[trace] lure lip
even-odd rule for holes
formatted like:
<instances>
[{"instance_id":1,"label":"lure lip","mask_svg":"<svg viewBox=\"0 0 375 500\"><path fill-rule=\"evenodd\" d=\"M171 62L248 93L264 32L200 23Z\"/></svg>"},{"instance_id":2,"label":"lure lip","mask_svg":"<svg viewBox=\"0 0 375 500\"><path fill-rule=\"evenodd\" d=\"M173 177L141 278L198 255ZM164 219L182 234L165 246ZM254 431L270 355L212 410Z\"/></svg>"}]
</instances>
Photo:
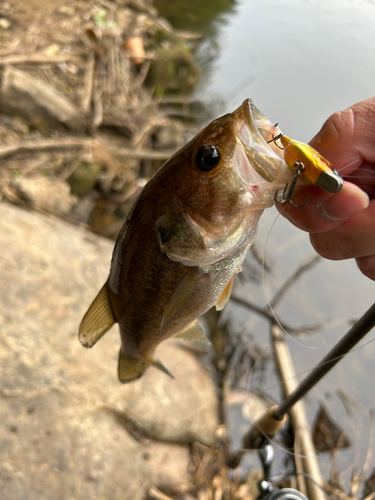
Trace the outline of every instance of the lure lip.
<instances>
[{"instance_id":1,"label":"lure lip","mask_svg":"<svg viewBox=\"0 0 375 500\"><path fill-rule=\"evenodd\" d=\"M323 171L320 175L316 181L315 185L321 189L329 193L336 194L342 189L344 182L343 177L335 170L330 171Z\"/></svg>"}]
</instances>

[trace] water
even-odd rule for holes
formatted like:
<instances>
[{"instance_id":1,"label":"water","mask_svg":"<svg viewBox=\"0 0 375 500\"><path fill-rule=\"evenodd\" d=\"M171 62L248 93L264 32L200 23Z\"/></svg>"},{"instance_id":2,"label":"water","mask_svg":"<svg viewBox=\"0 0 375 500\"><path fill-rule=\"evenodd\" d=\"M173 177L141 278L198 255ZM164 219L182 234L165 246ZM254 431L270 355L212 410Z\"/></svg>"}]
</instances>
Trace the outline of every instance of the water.
<instances>
[{"instance_id":1,"label":"water","mask_svg":"<svg viewBox=\"0 0 375 500\"><path fill-rule=\"evenodd\" d=\"M211 5L211 21L199 22L199 7L194 8L193 22L189 24L189 16L181 15L179 28L190 29L198 28L208 35L201 45L197 55L202 65L202 76L196 93L205 103L215 107L215 114L231 111L247 97L251 97L259 109L272 121L280 123L280 127L287 135L306 142L310 140L330 114L374 94L375 66L375 1L335 0L251 0L227 3L228 10L215 11L216 0L205 1L206 8ZM332 262L324 261L300 278L275 312L288 323L298 325L321 322L320 336L308 336L289 342L298 373L313 367L349 328L351 319L361 316L373 302L375 295L375 283L361 275L353 261ZM342 480L348 484L353 464L362 469L369 442L369 410L375 407L373 380L375 373L375 341L350 354L333 369L305 399L309 420L313 420L319 402L323 402L335 420L342 425L355 444L348 450L339 451L337 458ZM312 250L308 237L279 216L268 240L266 253L275 266L272 276L266 276L265 287L269 297ZM236 318L238 328L253 334L267 347L268 342L268 324L254 314L249 314L242 308L231 304L229 312ZM241 288L240 294L261 305L266 303L263 287L252 282ZM277 212L270 210L262 217L257 244L262 250ZM347 416L342 399L336 394L339 389L360 406L353 409L353 416ZM328 456L321 455L320 459L326 478L330 469ZM360 345L375 339L375 332L370 332ZM164 0L157 1L162 16ZM175 9L174 23L179 14L184 9Z\"/></svg>"}]
</instances>

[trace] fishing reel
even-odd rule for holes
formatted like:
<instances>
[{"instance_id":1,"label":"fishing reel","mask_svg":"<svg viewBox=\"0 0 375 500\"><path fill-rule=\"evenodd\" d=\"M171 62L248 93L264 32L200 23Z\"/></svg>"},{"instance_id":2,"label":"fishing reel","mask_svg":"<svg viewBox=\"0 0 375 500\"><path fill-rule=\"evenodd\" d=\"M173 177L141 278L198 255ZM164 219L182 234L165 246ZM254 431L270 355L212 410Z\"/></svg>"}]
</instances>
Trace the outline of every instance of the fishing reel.
<instances>
[{"instance_id":1,"label":"fishing reel","mask_svg":"<svg viewBox=\"0 0 375 500\"><path fill-rule=\"evenodd\" d=\"M268 440L265 440L258 452L262 465L264 474L264 478L258 483L258 486L260 493L257 500L308 500L308 498L303 494L295 489L289 488L278 489L273 486L270 477L271 467L274 457L274 451L273 447Z\"/></svg>"}]
</instances>

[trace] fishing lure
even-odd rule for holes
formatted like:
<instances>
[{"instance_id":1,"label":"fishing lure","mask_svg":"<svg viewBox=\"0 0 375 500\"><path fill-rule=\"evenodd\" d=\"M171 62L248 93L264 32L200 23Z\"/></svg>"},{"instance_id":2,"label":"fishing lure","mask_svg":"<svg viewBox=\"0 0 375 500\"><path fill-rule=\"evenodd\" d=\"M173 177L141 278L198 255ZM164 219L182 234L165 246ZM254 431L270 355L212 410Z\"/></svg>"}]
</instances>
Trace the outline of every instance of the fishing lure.
<instances>
[{"instance_id":1,"label":"fishing lure","mask_svg":"<svg viewBox=\"0 0 375 500\"><path fill-rule=\"evenodd\" d=\"M287 184L280 200L276 192L274 202L280 204L288 200L291 205L297 208L301 208L305 205L307 200L301 205L296 205L292 202L292 198L298 178L300 178L311 184L312 184L329 193L335 194L339 192L343 185L344 181L342 177L337 171L332 168L332 164L317 151L307 144L290 138L281 133L271 139L268 143L273 142L279 148L284 150L284 160L287 165L294 173L294 178L289 188ZM276 140L280 140L282 147L277 144Z\"/></svg>"}]
</instances>

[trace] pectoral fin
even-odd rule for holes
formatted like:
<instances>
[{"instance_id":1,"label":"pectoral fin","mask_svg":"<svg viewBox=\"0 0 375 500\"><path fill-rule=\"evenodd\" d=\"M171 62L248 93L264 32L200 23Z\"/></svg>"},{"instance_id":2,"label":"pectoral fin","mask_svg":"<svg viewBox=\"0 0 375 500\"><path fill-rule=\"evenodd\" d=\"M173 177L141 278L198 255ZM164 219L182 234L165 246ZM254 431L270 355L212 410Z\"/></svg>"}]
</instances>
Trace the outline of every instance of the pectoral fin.
<instances>
[{"instance_id":1,"label":"pectoral fin","mask_svg":"<svg viewBox=\"0 0 375 500\"><path fill-rule=\"evenodd\" d=\"M160 329L161 332L164 329L185 303L193 292L199 283L206 275L198 270L200 269L194 267L189 269L183 276L177 285L164 311Z\"/></svg>"},{"instance_id":2,"label":"pectoral fin","mask_svg":"<svg viewBox=\"0 0 375 500\"><path fill-rule=\"evenodd\" d=\"M91 348L113 325L116 321L110 301L107 283L106 282L92 303L85 315L80 325L79 332L79 339L83 346Z\"/></svg>"},{"instance_id":3,"label":"pectoral fin","mask_svg":"<svg viewBox=\"0 0 375 500\"><path fill-rule=\"evenodd\" d=\"M195 320L180 332L173 337L175 338L179 338L183 340L192 341L199 341L207 344L211 344L209 340L204 333L202 329L197 320Z\"/></svg>"},{"instance_id":4,"label":"pectoral fin","mask_svg":"<svg viewBox=\"0 0 375 500\"><path fill-rule=\"evenodd\" d=\"M229 282L222 292L216 304L216 310L222 310L228 301L231 295L233 288L234 283L235 275L233 275Z\"/></svg>"}]
</instances>

